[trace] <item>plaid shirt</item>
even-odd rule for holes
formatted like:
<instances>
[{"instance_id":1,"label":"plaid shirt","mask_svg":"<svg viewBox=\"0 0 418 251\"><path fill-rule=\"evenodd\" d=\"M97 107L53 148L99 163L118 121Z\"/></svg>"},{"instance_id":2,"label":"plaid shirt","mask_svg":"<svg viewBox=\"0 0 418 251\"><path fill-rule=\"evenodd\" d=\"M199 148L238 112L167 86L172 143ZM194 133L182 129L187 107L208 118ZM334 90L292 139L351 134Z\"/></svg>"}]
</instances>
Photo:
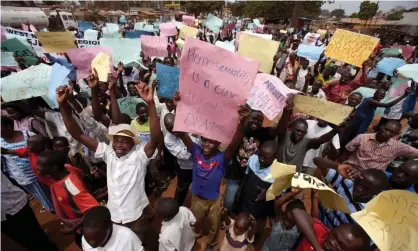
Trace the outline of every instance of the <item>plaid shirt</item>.
<instances>
[{"instance_id":1,"label":"plaid shirt","mask_svg":"<svg viewBox=\"0 0 418 251\"><path fill-rule=\"evenodd\" d=\"M333 85L335 84L330 84L322 88L322 89L326 95L326 99L329 101L337 103L342 104L344 105L350 93L356 89L361 86L361 83L353 81L347 84L340 84L340 83Z\"/></svg>"},{"instance_id":2,"label":"plaid shirt","mask_svg":"<svg viewBox=\"0 0 418 251\"><path fill-rule=\"evenodd\" d=\"M405 156L418 157L418 149L400 142L394 139L390 139L386 142L380 144L376 139L376 133L372 134L361 134L359 135L346 145L346 149L351 152L352 152L349 158L345 163L353 166L360 170L370 169L372 168L381 170L385 170L389 164L392 160L399 156Z\"/></svg>"}]
</instances>

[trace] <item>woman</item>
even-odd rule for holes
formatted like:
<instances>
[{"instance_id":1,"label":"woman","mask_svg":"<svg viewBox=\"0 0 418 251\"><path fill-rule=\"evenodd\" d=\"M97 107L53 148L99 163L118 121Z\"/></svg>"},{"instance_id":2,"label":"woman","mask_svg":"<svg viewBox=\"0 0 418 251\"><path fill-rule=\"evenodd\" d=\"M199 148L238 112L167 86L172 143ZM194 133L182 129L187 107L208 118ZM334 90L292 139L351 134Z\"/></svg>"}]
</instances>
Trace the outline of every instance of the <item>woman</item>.
<instances>
[{"instance_id":1,"label":"woman","mask_svg":"<svg viewBox=\"0 0 418 251\"><path fill-rule=\"evenodd\" d=\"M23 110L16 105L14 104L4 104L2 108L5 110L1 113L14 121L14 130L19 131L28 131L32 132L36 134L40 134L46 137L48 137L47 133L45 129L45 125L40 121L36 118L30 114L28 114Z\"/></svg>"}]
</instances>

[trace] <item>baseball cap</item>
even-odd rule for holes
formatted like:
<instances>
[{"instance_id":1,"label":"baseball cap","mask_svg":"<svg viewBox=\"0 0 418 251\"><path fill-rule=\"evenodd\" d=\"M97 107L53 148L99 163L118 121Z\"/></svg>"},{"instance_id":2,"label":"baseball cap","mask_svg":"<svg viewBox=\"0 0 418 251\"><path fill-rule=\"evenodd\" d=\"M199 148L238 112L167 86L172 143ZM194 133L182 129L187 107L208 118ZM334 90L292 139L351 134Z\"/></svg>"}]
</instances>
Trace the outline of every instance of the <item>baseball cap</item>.
<instances>
[{"instance_id":1,"label":"baseball cap","mask_svg":"<svg viewBox=\"0 0 418 251\"><path fill-rule=\"evenodd\" d=\"M122 136L131 138L134 140L135 144L140 144L140 141L135 132L134 132L129 124L117 124L119 125L111 126L109 127L109 131L108 135L107 135L110 141L113 141L113 136Z\"/></svg>"}]
</instances>

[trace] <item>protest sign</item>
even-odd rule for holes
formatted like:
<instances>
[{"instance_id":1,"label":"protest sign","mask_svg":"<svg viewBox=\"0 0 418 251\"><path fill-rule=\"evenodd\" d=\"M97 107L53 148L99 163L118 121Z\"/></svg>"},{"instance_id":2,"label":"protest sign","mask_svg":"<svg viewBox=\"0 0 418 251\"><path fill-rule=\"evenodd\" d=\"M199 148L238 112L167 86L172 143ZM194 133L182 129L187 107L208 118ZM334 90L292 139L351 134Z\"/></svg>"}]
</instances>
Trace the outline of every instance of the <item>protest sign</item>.
<instances>
[{"instance_id":1,"label":"protest sign","mask_svg":"<svg viewBox=\"0 0 418 251\"><path fill-rule=\"evenodd\" d=\"M142 30L136 30L132 31L125 31L125 38L139 38L143 35L147 35L152 36L155 34L153 32Z\"/></svg>"},{"instance_id":2,"label":"protest sign","mask_svg":"<svg viewBox=\"0 0 418 251\"><path fill-rule=\"evenodd\" d=\"M153 32L155 31L153 30L155 30L153 25L145 25L143 29L144 31ZM146 35L148 35L147 33Z\"/></svg>"},{"instance_id":3,"label":"protest sign","mask_svg":"<svg viewBox=\"0 0 418 251\"><path fill-rule=\"evenodd\" d=\"M330 42L325 51L326 56L343 62L351 64L355 66L361 67L363 63L370 55L376 46L380 39L373 37L340 29L337 29L331 39Z\"/></svg>"},{"instance_id":4,"label":"protest sign","mask_svg":"<svg viewBox=\"0 0 418 251\"><path fill-rule=\"evenodd\" d=\"M66 52L70 59L72 63L77 69L77 77L78 79L87 78L89 74L89 72L91 68L91 64L94 58L101 52L103 52L109 55L110 56L112 51L110 47L98 47L94 48L88 48L70 49L66 51ZM112 67L112 62L109 62L109 67Z\"/></svg>"},{"instance_id":5,"label":"protest sign","mask_svg":"<svg viewBox=\"0 0 418 251\"><path fill-rule=\"evenodd\" d=\"M102 28L102 37L105 38L117 38L121 37L120 32L119 34L119 29L120 29L118 24L108 23L106 23L106 26Z\"/></svg>"},{"instance_id":6,"label":"protest sign","mask_svg":"<svg viewBox=\"0 0 418 251\"><path fill-rule=\"evenodd\" d=\"M13 55L15 53L11 52L3 52L2 50L1 55L1 66L18 66L18 64L14 58Z\"/></svg>"},{"instance_id":7,"label":"protest sign","mask_svg":"<svg viewBox=\"0 0 418 251\"><path fill-rule=\"evenodd\" d=\"M180 68L180 93L182 93L182 98L177 107L174 131L191 132L224 143L229 143L235 132L239 121L238 106L244 104L249 94L258 70L259 63L253 60L249 59L207 43L187 36L182 54Z\"/></svg>"},{"instance_id":8,"label":"protest sign","mask_svg":"<svg viewBox=\"0 0 418 251\"><path fill-rule=\"evenodd\" d=\"M326 184L315 177L311 176L307 174L296 172L291 181L291 186L294 187L307 188L311 188L317 190L319 194L319 199L324 207L333 210L337 210L346 213L352 213L349 209L345 200L338 194Z\"/></svg>"},{"instance_id":9,"label":"protest sign","mask_svg":"<svg viewBox=\"0 0 418 251\"><path fill-rule=\"evenodd\" d=\"M29 47L24 45L21 41L16 38L12 38L14 39L9 39L2 42L1 45L1 50L5 52L13 52L15 57L18 57L22 59L24 64L28 66L37 64L39 60L37 55L35 53L32 48Z\"/></svg>"},{"instance_id":10,"label":"protest sign","mask_svg":"<svg viewBox=\"0 0 418 251\"><path fill-rule=\"evenodd\" d=\"M258 26L259 24L260 26L260 22L259 19L253 19L253 23Z\"/></svg>"},{"instance_id":11,"label":"protest sign","mask_svg":"<svg viewBox=\"0 0 418 251\"><path fill-rule=\"evenodd\" d=\"M344 122L345 118L349 116L353 109L352 107L347 106L308 96L295 95L293 99L294 105L294 111L296 111L324 120L333 124L338 125Z\"/></svg>"},{"instance_id":12,"label":"protest sign","mask_svg":"<svg viewBox=\"0 0 418 251\"><path fill-rule=\"evenodd\" d=\"M95 40L79 39L75 39L75 40L77 44L78 48L91 48L98 47L100 46L100 42L99 40Z\"/></svg>"},{"instance_id":13,"label":"protest sign","mask_svg":"<svg viewBox=\"0 0 418 251\"><path fill-rule=\"evenodd\" d=\"M238 54L252 59L256 60L261 63L259 71L266 73L270 73L273 65L273 57L276 53L280 45L279 42L262 38L244 33L242 33L239 39L239 43Z\"/></svg>"},{"instance_id":14,"label":"protest sign","mask_svg":"<svg viewBox=\"0 0 418 251\"><path fill-rule=\"evenodd\" d=\"M255 30L255 32L259 33L263 33L264 31L264 25L258 25Z\"/></svg>"},{"instance_id":15,"label":"protest sign","mask_svg":"<svg viewBox=\"0 0 418 251\"><path fill-rule=\"evenodd\" d=\"M291 186L291 181L293 177L296 172L296 166L292 165L288 165L281 163L280 163L275 160L274 161L271 168L270 175L269 175L264 179L267 180L273 178L274 180L272 184L266 193L266 201L274 200L275 198L283 193L283 189L284 190Z\"/></svg>"},{"instance_id":16,"label":"protest sign","mask_svg":"<svg viewBox=\"0 0 418 251\"><path fill-rule=\"evenodd\" d=\"M158 96L164 97L167 98L172 99L175 93L178 89L179 83L179 76L180 72L178 67L175 67L167 66L163 64L157 63L156 69L156 73L158 82Z\"/></svg>"},{"instance_id":17,"label":"protest sign","mask_svg":"<svg viewBox=\"0 0 418 251\"><path fill-rule=\"evenodd\" d=\"M177 23L171 22L167 23L161 23L159 26L160 32L160 36L162 37L166 37L175 36L177 35L177 31L176 24Z\"/></svg>"},{"instance_id":18,"label":"protest sign","mask_svg":"<svg viewBox=\"0 0 418 251\"><path fill-rule=\"evenodd\" d=\"M168 45L168 41L166 37L150 36L145 35L141 35L141 43L142 51L145 57L157 56L160 57L167 57L168 55L167 47Z\"/></svg>"},{"instance_id":19,"label":"protest sign","mask_svg":"<svg viewBox=\"0 0 418 251\"><path fill-rule=\"evenodd\" d=\"M52 67L48 65L44 64L40 64L35 66L30 67L24 70L8 76L1 79L1 96L3 100L7 102L12 101L26 99L33 97L37 97L47 95L49 90L48 85L51 73Z\"/></svg>"},{"instance_id":20,"label":"protest sign","mask_svg":"<svg viewBox=\"0 0 418 251\"><path fill-rule=\"evenodd\" d=\"M416 82L418 82L418 64L407 64L403 66L402 66L397 69L397 72L407 78L411 78L412 79Z\"/></svg>"},{"instance_id":21,"label":"protest sign","mask_svg":"<svg viewBox=\"0 0 418 251\"><path fill-rule=\"evenodd\" d=\"M98 31L90 29L88 31L87 29L84 33L84 34L83 38L89 40L97 40L98 38Z\"/></svg>"},{"instance_id":22,"label":"protest sign","mask_svg":"<svg viewBox=\"0 0 418 251\"><path fill-rule=\"evenodd\" d=\"M28 38L36 38L35 34L32 32L24 31L16 29L15 29L8 27L2 27L2 31L7 34L12 34L14 35L23 37Z\"/></svg>"},{"instance_id":23,"label":"protest sign","mask_svg":"<svg viewBox=\"0 0 418 251\"><path fill-rule=\"evenodd\" d=\"M111 47L112 51L112 57L113 65L116 66L121 62L125 65L127 65L133 62L139 62L141 58L140 56L141 48L141 39L117 38L101 38L100 41L101 46Z\"/></svg>"},{"instance_id":24,"label":"protest sign","mask_svg":"<svg viewBox=\"0 0 418 251\"><path fill-rule=\"evenodd\" d=\"M380 52L383 57L396 57L402 54L402 50L399 48L391 47L393 48L385 48L381 49L381 52Z\"/></svg>"},{"instance_id":25,"label":"protest sign","mask_svg":"<svg viewBox=\"0 0 418 251\"><path fill-rule=\"evenodd\" d=\"M216 41L215 46L219 47L232 52L235 52L235 48L234 44L228 43L229 42Z\"/></svg>"},{"instance_id":26,"label":"protest sign","mask_svg":"<svg viewBox=\"0 0 418 251\"><path fill-rule=\"evenodd\" d=\"M67 49L76 48L72 32L36 32L35 34L42 45L42 48L44 52L51 53L64 53Z\"/></svg>"},{"instance_id":27,"label":"protest sign","mask_svg":"<svg viewBox=\"0 0 418 251\"><path fill-rule=\"evenodd\" d=\"M129 96L128 96L126 97L125 97L117 99L117 100L121 113L124 113L128 115L132 118L133 118L137 117L136 110L136 105L141 102L144 103L144 102L141 98Z\"/></svg>"},{"instance_id":28,"label":"protest sign","mask_svg":"<svg viewBox=\"0 0 418 251\"><path fill-rule=\"evenodd\" d=\"M259 37L269 40L272 40L272 36L273 38L272 34L261 34L255 33L248 31L244 31L243 33ZM239 40L239 36L237 39Z\"/></svg>"},{"instance_id":29,"label":"protest sign","mask_svg":"<svg viewBox=\"0 0 418 251\"><path fill-rule=\"evenodd\" d=\"M182 22L186 25L190 26L194 25L195 19L193 16L183 15L182 18Z\"/></svg>"},{"instance_id":30,"label":"protest sign","mask_svg":"<svg viewBox=\"0 0 418 251\"><path fill-rule=\"evenodd\" d=\"M207 28L211 30L215 33L218 33L223 24L223 20L211 14L209 14L207 18L204 23L204 24Z\"/></svg>"},{"instance_id":31,"label":"protest sign","mask_svg":"<svg viewBox=\"0 0 418 251\"><path fill-rule=\"evenodd\" d=\"M376 67L377 71L385 74L391 76L393 76L394 70L406 64L406 63L403 59L388 57L386 58L384 58L377 63Z\"/></svg>"},{"instance_id":32,"label":"protest sign","mask_svg":"<svg viewBox=\"0 0 418 251\"><path fill-rule=\"evenodd\" d=\"M93 29L93 24L91 22L85 21L80 21L78 26L78 30L82 32L85 32L86 30Z\"/></svg>"},{"instance_id":33,"label":"protest sign","mask_svg":"<svg viewBox=\"0 0 418 251\"><path fill-rule=\"evenodd\" d=\"M185 39L187 35L193 38L196 38L198 31L197 29L186 25L184 25L180 28L180 32L179 36L181 39Z\"/></svg>"},{"instance_id":34,"label":"protest sign","mask_svg":"<svg viewBox=\"0 0 418 251\"><path fill-rule=\"evenodd\" d=\"M247 30L253 30L254 27L256 27L256 24L252 23L248 23L247 26Z\"/></svg>"},{"instance_id":35,"label":"protest sign","mask_svg":"<svg viewBox=\"0 0 418 251\"><path fill-rule=\"evenodd\" d=\"M134 29L135 30L142 30L144 27L145 23L143 22L137 22L136 24L135 22Z\"/></svg>"},{"instance_id":36,"label":"protest sign","mask_svg":"<svg viewBox=\"0 0 418 251\"><path fill-rule=\"evenodd\" d=\"M49 91L47 96L49 101L48 103L50 107L54 109L59 107L57 102L56 99L56 88L62 85L64 85L68 83L68 79L67 77L70 72L70 70L63 66L57 63L55 63L52 67L50 76L48 86Z\"/></svg>"},{"instance_id":37,"label":"protest sign","mask_svg":"<svg viewBox=\"0 0 418 251\"><path fill-rule=\"evenodd\" d=\"M323 39L325 36L327 32L327 30L319 29L317 30L317 34L319 34L321 39Z\"/></svg>"},{"instance_id":38,"label":"protest sign","mask_svg":"<svg viewBox=\"0 0 418 251\"><path fill-rule=\"evenodd\" d=\"M176 42L177 47L181 50L183 49L184 45L184 40L183 40L179 38Z\"/></svg>"},{"instance_id":39,"label":"protest sign","mask_svg":"<svg viewBox=\"0 0 418 251\"><path fill-rule=\"evenodd\" d=\"M311 45L315 45L320 36L320 34L312 33L308 32L305 36L302 42L304 44Z\"/></svg>"},{"instance_id":40,"label":"protest sign","mask_svg":"<svg viewBox=\"0 0 418 251\"><path fill-rule=\"evenodd\" d=\"M96 69L96 70L98 74L99 81L103 82L107 82L108 78L108 74L110 73L110 68L109 63L111 60L110 61L110 57L108 54L101 52L99 52L96 57L95 57L91 63L91 69Z\"/></svg>"},{"instance_id":41,"label":"protest sign","mask_svg":"<svg viewBox=\"0 0 418 251\"><path fill-rule=\"evenodd\" d=\"M391 47L400 48L402 51L402 55L407 61L412 55L412 54L414 51L416 47L416 46L399 45L394 45Z\"/></svg>"},{"instance_id":42,"label":"protest sign","mask_svg":"<svg viewBox=\"0 0 418 251\"><path fill-rule=\"evenodd\" d=\"M276 76L264 73L259 73L256 77L248 99L247 103L252 109L260 111L270 120L272 120L280 113L286 105L286 101L289 96L296 93L300 92L296 90L290 89L278 78Z\"/></svg>"},{"instance_id":43,"label":"protest sign","mask_svg":"<svg viewBox=\"0 0 418 251\"><path fill-rule=\"evenodd\" d=\"M399 86L395 88L391 88L390 93L390 98L397 97L404 94L406 89L408 88L408 83L404 83L406 84Z\"/></svg>"},{"instance_id":44,"label":"protest sign","mask_svg":"<svg viewBox=\"0 0 418 251\"><path fill-rule=\"evenodd\" d=\"M315 62L319 60L320 56L324 50L325 48L321 46L320 47L313 45L304 44L300 44L297 51L297 55L300 57L303 57L311 61L315 61Z\"/></svg>"},{"instance_id":45,"label":"protest sign","mask_svg":"<svg viewBox=\"0 0 418 251\"><path fill-rule=\"evenodd\" d=\"M382 192L367 203L364 209L358 212L351 214L351 217L363 228L380 250L385 251L414 251L418 250L418 239L415 238L418 232L418 194L405 190L389 190Z\"/></svg>"}]
</instances>

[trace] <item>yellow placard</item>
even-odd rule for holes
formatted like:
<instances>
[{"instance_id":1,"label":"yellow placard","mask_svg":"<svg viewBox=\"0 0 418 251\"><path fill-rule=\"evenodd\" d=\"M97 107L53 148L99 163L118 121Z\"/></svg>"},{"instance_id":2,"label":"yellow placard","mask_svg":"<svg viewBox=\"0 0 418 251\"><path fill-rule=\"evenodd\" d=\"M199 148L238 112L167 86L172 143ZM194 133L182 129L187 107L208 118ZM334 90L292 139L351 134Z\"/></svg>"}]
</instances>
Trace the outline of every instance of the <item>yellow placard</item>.
<instances>
[{"instance_id":1,"label":"yellow placard","mask_svg":"<svg viewBox=\"0 0 418 251\"><path fill-rule=\"evenodd\" d=\"M336 59L355 66L361 67L364 61L369 57L373 50L379 42L378 38L360 34L341 29L337 29L331 39L330 42L325 51L325 55L330 58Z\"/></svg>"},{"instance_id":2,"label":"yellow placard","mask_svg":"<svg viewBox=\"0 0 418 251\"><path fill-rule=\"evenodd\" d=\"M319 34L321 39L323 39L324 38L326 33L327 33L327 30L319 29L318 29L316 33Z\"/></svg>"},{"instance_id":3,"label":"yellow placard","mask_svg":"<svg viewBox=\"0 0 418 251\"><path fill-rule=\"evenodd\" d=\"M40 43L41 43L43 52L48 53L64 53L67 49L76 48L77 48L76 44L75 44L72 32L68 31L69 32L35 32L36 37L38 38Z\"/></svg>"},{"instance_id":4,"label":"yellow placard","mask_svg":"<svg viewBox=\"0 0 418 251\"><path fill-rule=\"evenodd\" d=\"M196 38L198 31L198 29L185 25L184 25L180 28L180 32L179 36L181 39L185 39L187 35L191 37Z\"/></svg>"},{"instance_id":5,"label":"yellow placard","mask_svg":"<svg viewBox=\"0 0 418 251\"><path fill-rule=\"evenodd\" d=\"M266 179L274 178L274 181L266 193L266 200L268 201L273 200L283 192L283 190L289 187L291 183L292 178L296 171L296 166L292 165L288 165L281 163L280 163L275 160L272 165L271 172L270 170L270 175L267 176Z\"/></svg>"},{"instance_id":6,"label":"yellow placard","mask_svg":"<svg viewBox=\"0 0 418 251\"><path fill-rule=\"evenodd\" d=\"M97 73L98 73L99 81L103 82L107 82L108 75L110 72L110 67L109 65L110 59L109 55L106 54L102 52L99 52L95 58L93 60L91 64L92 69L96 69Z\"/></svg>"},{"instance_id":7,"label":"yellow placard","mask_svg":"<svg viewBox=\"0 0 418 251\"><path fill-rule=\"evenodd\" d=\"M365 208L361 211L351 214L352 217L367 233L380 250L385 251L393 250L394 251L414 251L418 250L418 238L414 238L418 235L418 194L403 190L388 190L381 193L366 204Z\"/></svg>"},{"instance_id":8,"label":"yellow placard","mask_svg":"<svg viewBox=\"0 0 418 251\"><path fill-rule=\"evenodd\" d=\"M262 38L257 36L252 35L245 33L240 33L238 54L258 61L261 63L259 70L261 72L270 73L273 65L273 58L277 51L280 45L279 42Z\"/></svg>"},{"instance_id":9,"label":"yellow placard","mask_svg":"<svg viewBox=\"0 0 418 251\"><path fill-rule=\"evenodd\" d=\"M315 177L311 176L307 174L300 173L296 173L292 178L291 182L291 186L294 187L306 188L310 188L318 190L319 195L319 199L324 207L328 208L332 210L337 210L346 213L351 213L349 209L345 200L338 194L326 184Z\"/></svg>"},{"instance_id":10,"label":"yellow placard","mask_svg":"<svg viewBox=\"0 0 418 251\"><path fill-rule=\"evenodd\" d=\"M293 96L294 107L294 111L300 112L326 121L331 123L337 125L341 124L350 114L354 109L351 107L335 103L319 99L314 97L298 95Z\"/></svg>"},{"instance_id":11,"label":"yellow placard","mask_svg":"<svg viewBox=\"0 0 418 251\"><path fill-rule=\"evenodd\" d=\"M176 45L182 50L184 46L185 41L184 40L179 38L176 42Z\"/></svg>"}]
</instances>

